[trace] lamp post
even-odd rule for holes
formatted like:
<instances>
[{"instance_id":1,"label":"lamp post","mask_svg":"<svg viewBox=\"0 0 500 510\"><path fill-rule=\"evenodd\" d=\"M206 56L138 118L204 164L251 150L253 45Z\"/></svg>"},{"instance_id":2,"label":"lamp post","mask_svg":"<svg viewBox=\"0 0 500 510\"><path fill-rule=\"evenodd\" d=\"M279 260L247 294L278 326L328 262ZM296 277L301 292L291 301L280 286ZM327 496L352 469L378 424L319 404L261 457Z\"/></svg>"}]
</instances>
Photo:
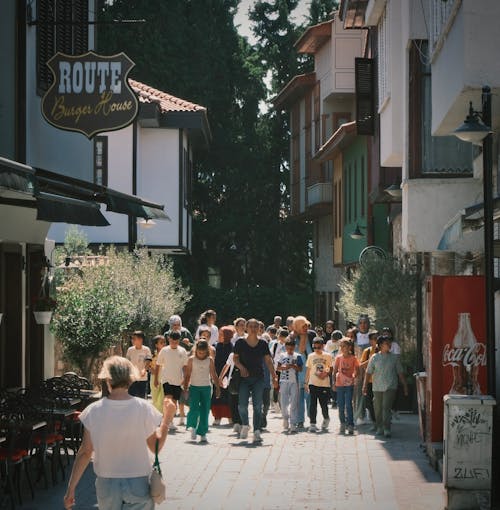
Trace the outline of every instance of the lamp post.
<instances>
[{"instance_id":1,"label":"lamp post","mask_svg":"<svg viewBox=\"0 0 500 510\"><path fill-rule=\"evenodd\" d=\"M493 147L491 125L492 121L491 90L489 86L483 86L481 95L482 109L479 113L474 111L470 102L468 116L462 125L452 133L462 140L478 144L482 141L483 155L483 203L484 225L484 261L485 283L486 321L487 378L487 392L496 399L496 361L495 346L496 342L495 333L494 286L494 260L493 229L494 225L493 216L493 170L492 151ZM498 440L495 436L498 424L494 418L492 436L493 442L492 446L491 501L495 502L498 490L495 484L498 468Z\"/></svg>"}]
</instances>

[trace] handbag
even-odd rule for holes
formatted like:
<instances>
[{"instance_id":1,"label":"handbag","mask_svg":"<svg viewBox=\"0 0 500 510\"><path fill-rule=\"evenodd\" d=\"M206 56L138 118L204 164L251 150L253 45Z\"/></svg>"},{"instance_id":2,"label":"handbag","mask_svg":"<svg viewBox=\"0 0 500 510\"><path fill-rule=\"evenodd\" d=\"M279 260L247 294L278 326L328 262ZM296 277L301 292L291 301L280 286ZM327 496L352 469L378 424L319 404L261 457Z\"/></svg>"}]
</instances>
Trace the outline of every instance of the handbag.
<instances>
[{"instance_id":1,"label":"handbag","mask_svg":"<svg viewBox=\"0 0 500 510\"><path fill-rule=\"evenodd\" d=\"M154 460L152 472L150 476L150 495L153 500L155 504L159 504L166 500L166 486L164 481L162 478L162 474L158 457L159 440L156 438L155 449L155 460Z\"/></svg>"},{"instance_id":2,"label":"handbag","mask_svg":"<svg viewBox=\"0 0 500 510\"><path fill-rule=\"evenodd\" d=\"M241 374L239 369L235 367L234 368L229 381L228 388L229 393L233 395L237 395L239 393L239 389L241 378Z\"/></svg>"}]
</instances>

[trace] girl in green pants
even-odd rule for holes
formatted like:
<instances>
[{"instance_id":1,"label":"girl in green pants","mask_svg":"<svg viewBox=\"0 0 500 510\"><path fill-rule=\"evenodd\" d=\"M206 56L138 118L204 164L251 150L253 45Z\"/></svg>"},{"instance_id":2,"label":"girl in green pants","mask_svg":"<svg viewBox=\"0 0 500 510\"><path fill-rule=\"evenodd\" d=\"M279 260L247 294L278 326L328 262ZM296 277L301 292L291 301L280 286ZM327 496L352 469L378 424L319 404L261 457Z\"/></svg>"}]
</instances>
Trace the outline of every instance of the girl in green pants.
<instances>
[{"instance_id":1,"label":"girl in green pants","mask_svg":"<svg viewBox=\"0 0 500 510\"><path fill-rule=\"evenodd\" d=\"M194 354L190 356L185 372L184 385L184 389L189 391L189 412L187 416L187 428L191 430L191 439L195 441L198 434L200 437L200 442L207 442L206 435L208 429L208 421L211 403L211 398L212 380L216 387L216 395L218 399L220 395L220 387L213 360L209 355L209 346L207 341L203 340L199 340L195 345Z\"/></svg>"}]
</instances>

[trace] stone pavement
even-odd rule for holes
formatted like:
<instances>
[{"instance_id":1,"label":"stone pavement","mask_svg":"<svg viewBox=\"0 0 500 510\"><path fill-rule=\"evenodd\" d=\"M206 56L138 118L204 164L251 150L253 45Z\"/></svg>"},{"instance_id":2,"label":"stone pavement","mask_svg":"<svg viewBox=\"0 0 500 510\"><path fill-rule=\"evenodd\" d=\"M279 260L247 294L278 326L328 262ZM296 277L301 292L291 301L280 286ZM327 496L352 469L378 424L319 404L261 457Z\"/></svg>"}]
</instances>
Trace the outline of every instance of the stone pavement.
<instances>
[{"instance_id":1,"label":"stone pavement","mask_svg":"<svg viewBox=\"0 0 500 510\"><path fill-rule=\"evenodd\" d=\"M160 456L168 491L168 500L155 508L159 510L219 509L228 510L289 510L302 509L349 510L442 510L444 494L439 476L431 467L419 444L416 415L401 415L393 424L393 437L389 439L376 439L367 431L368 425L361 426L354 436L339 436L337 411L330 411L331 423L329 432L313 434L304 431L290 436L281 432L281 415L269 413L268 432L263 432L263 444L256 446L249 441L239 441L229 426L211 427L207 444L192 443L188 432L181 430L170 435ZM61 483L55 488L38 490L34 501L26 502L21 510L61 510L65 484ZM95 496L93 471L90 465L78 488L76 510L88 510L97 508Z\"/></svg>"}]
</instances>

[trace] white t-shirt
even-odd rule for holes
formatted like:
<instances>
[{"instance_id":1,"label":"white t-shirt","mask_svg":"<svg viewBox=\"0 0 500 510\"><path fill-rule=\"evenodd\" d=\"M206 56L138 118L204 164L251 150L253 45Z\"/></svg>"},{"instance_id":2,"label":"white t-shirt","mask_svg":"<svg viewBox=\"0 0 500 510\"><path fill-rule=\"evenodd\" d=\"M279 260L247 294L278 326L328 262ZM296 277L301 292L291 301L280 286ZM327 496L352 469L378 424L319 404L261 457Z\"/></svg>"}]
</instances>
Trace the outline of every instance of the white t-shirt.
<instances>
[{"instance_id":1,"label":"white t-shirt","mask_svg":"<svg viewBox=\"0 0 500 510\"><path fill-rule=\"evenodd\" d=\"M291 364L301 366L303 366L303 361L301 356L299 353L295 352L290 355L285 351L281 352L277 358L277 365L287 365ZM288 383L292 383L297 384L298 380L298 376L296 370L292 368L280 371L280 384Z\"/></svg>"},{"instance_id":2,"label":"white t-shirt","mask_svg":"<svg viewBox=\"0 0 500 510\"><path fill-rule=\"evenodd\" d=\"M185 349L177 347L176 349L173 349L169 346L165 346L159 353L156 363L161 367L160 378L161 383L168 383L177 386L181 386L183 379L183 367L187 365L188 355Z\"/></svg>"},{"instance_id":3,"label":"white t-shirt","mask_svg":"<svg viewBox=\"0 0 500 510\"><path fill-rule=\"evenodd\" d=\"M369 333L364 333L358 332L356 336L356 344L361 348L365 348L369 346Z\"/></svg>"},{"instance_id":4,"label":"white t-shirt","mask_svg":"<svg viewBox=\"0 0 500 510\"><path fill-rule=\"evenodd\" d=\"M109 478L122 478L150 476L153 457L146 444L146 439L152 434L161 423L162 415L154 406L144 399L133 397L126 400L114 400L103 398L84 409L80 416L80 420L89 432L94 448L94 470L97 476Z\"/></svg>"},{"instance_id":5,"label":"white t-shirt","mask_svg":"<svg viewBox=\"0 0 500 510\"><path fill-rule=\"evenodd\" d=\"M401 348L397 342L393 341L391 344L391 347L390 352L394 354L399 355L401 354Z\"/></svg>"},{"instance_id":6,"label":"white t-shirt","mask_svg":"<svg viewBox=\"0 0 500 510\"><path fill-rule=\"evenodd\" d=\"M334 355L338 352L339 348L339 341L341 340L334 340L330 339L332 340L328 340L325 346L325 351L333 355Z\"/></svg>"},{"instance_id":7,"label":"white t-shirt","mask_svg":"<svg viewBox=\"0 0 500 510\"><path fill-rule=\"evenodd\" d=\"M215 346L218 342L219 335L218 334L218 327L215 325L211 325L213 326L209 326L211 335L210 337L209 344L213 346ZM200 338L200 328L201 326L198 326L198 327L195 334L195 338L198 339ZM203 326L205 328L208 326L204 325Z\"/></svg>"},{"instance_id":8,"label":"white t-shirt","mask_svg":"<svg viewBox=\"0 0 500 510\"><path fill-rule=\"evenodd\" d=\"M140 374L144 369L145 363L145 359L147 356L151 358L152 357L151 350L146 346L142 346L141 349L137 349L134 345L128 348L126 355L126 358L131 361L134 366L138 369ZM145 374L139 377L138 381L147 381L147 371Z\"/></svg>"}]
</instances>

